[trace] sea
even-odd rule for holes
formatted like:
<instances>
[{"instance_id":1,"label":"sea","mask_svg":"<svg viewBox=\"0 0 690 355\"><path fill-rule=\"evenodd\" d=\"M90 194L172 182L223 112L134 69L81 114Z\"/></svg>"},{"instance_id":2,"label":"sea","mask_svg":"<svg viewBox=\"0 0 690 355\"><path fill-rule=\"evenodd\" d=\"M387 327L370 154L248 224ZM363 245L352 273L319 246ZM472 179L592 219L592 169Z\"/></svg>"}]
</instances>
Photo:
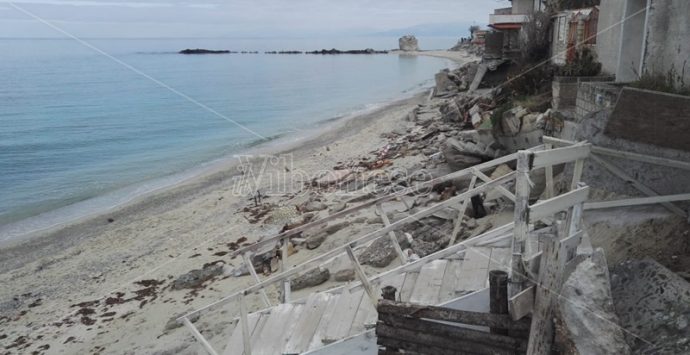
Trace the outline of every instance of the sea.
<instances>
[{"instance_id":1,"label":"sea","mask_svg":"<svg viewBox=\"0 0 690 355\"><path fill-rule=\"evenodd\" d=\"M213 163L262 144L303 135L328 122L368 111L428 89L433 83L433 73L455 64L446 59L418 56L378 55L265 55L264 51L374 48L380 50L397 48L397 37L360 37L349 38L107 39L0 39L0 243L119 206L139 196L191 178ZM235 51L259 51L255 54L183 55L176 52L186 48L225 49ZM445 49L454 45L458 38L430 37L419 38L422 49Z\"/></svg>"}]
</instances>

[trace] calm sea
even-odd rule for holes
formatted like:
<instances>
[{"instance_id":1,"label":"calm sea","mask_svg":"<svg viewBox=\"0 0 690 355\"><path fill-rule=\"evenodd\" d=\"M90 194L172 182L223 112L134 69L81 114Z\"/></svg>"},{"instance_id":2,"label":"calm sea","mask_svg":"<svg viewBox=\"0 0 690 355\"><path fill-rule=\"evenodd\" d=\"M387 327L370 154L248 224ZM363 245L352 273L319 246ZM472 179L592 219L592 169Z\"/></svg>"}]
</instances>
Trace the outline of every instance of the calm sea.
<instances>
[{"instance_id":1,"label":"calm sea","mask_svg":"<svg viewBox=\"0 0 690 355\"><path fill-rule=\"evenodd\" d=\"M263 141L297 134L330 119L383 104L421 90L430 85L435 72L453 64L443 59L424 57L401 57L394 55L266 55L263 50L312 50L324 48L355 49L367 48L386 49L397 47L397 38L362 37L353 39L204 39L86 40L107 55L74 40L24 39L0 39L0 209L0 241L119 204L137 195L177 181L204 164L246 149ZM186 56L175 53L183 48L203 48L257 51L261 54L198 55ZM429 49L451 47L456 38L430 38L419 41Z\"/></svg>"}]
</instances>

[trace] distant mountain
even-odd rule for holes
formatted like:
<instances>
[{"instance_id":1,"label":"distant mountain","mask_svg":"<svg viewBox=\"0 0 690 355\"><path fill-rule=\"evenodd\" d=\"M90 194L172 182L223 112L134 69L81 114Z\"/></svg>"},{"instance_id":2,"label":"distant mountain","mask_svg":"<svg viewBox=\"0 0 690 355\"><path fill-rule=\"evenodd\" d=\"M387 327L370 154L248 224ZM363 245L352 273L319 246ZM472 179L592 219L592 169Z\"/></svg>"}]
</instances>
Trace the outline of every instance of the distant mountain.
<instances>
[{"instance_id":1,"label":"distant mountain","mask_svg":"<svg viewBox=\"0 0 690 355\"><path fill-rule=\"evenodd\" d=\"M476 25L476 23L466 22L455 22L453 23L422 24L404 28L394 29L379 32L369 33L373 36L401 36L409 34L417 36L440 36L461 37L465 37L469 36L469 27L472 25Z\"/></svg>"}]
</instances>

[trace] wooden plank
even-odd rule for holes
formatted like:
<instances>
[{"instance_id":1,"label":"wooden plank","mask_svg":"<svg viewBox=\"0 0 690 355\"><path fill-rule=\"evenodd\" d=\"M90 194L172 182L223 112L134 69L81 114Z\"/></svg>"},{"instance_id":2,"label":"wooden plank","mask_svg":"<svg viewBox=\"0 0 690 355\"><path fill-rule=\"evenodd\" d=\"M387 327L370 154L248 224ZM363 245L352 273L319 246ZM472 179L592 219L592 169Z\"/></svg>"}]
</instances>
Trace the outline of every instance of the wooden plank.
<instances>
[{"instance_id":1,"label":"wooden plank","mask_svg":"<svg viewBox=\"0 0 690 355\"><path fill-rule=\"evenodd\" d=\"M568 210L568 209L577 204L583 203L587 200L589 193L589 187L585 186L553 198L551 199L539 202L533 205L529 209L529 217L531 222L533 223L546 217L550 217L559 212Z\"/></svg>"},{"instance_id":2,"label":"wooden plank","mask_svg":"<svg viewBox=\"0 0 690 355\"><path fill-rule=\"evenodd\" d=\"M575 161L580 159L584 159L590 156L592 144L583 144L572 146L559 148L548 150L533 152L533 159L531 168L536 169L543 168L547 166L551 166Z\"/></svg>"},{"instance_id":3,"label":"wooden plank","mask_svg":"<svg viewBox=\"0 0 690 355\"><path fill-rule=\"evenodd\" d=\"M446 267L446 271L443 278L441 288L439 292L439 300L438 304L451 300L456 298L456 288L460 275L461 268L463 261L461 260L449 260Z\"/></svg>"},{"instance_id":4,"label":"wooden plank","mask_svg":"<svg viewBox=\"0 0 690 355\"><path fill-rule=\"evenodd\" d=\"M502 186L500 186L495 189L505 197L512 202L515 202L515 195L509 191L509 190ZM490 182L491 178L477 169L473 169L472 171L474 175L478 177L480 179L485 182Z\"/></svg>"},{"instance_id":5,"label":"wooden plank","mask_svg":"<svg viewBox=\"0 0 690 355\"><path fill-rule=\"evenodd\" d=\"M528 330L530 327L530 322L526 321L513 321L509 315L501 315L453 309L442 307L395 302L384 300L380 300L377 306L377 310L379 314L386 313L402 316L420 318L426 318L435 320L444 321L496 328L515 330Z\"/></svg>"},{"instance_id":6,"label":"wooden plank","mask_svg":"<svg viewBox=\"0 0 690 355\"><path fill-rule=\"evenodd\" d=\"M596 156L592 156L591 159L609 171L609 172L625 181L627 183L631 184L635 188L650 197L659 196L659 194L655 191L641 183L626 173L626 172L604 159ZM676 206L669 202L662 202L661 204L669 210L674 213L678 214L679 216L686 217L685 211Z\"/></svg>"},{"instance_id":7,"label":"wooden plank","mask_svg":"<svg viewBox=\"0 0 690 355\"><path fill-rule=\"evenodd\" d=\"M554 185L553 166L546 166L545 169L545 185L546 183L545 190L546 198L548 199L554 197ZM553 145L549 143L548 143L543 146L545 146L545 150L549 150L553 149Z\"/></svg>"},{"instance_id":8,"label":"wooden plank","mask_svg":"<svg viewBox=\"0 0 690 355\"><path fill-rule=\"evenodd\" d=\"M290 338L284 347L284 353L291 354L296 354L304 352L308 349L325 310L328 304L330 299L334 297L331 293L314 293L309 296L300 316L295 323L295 330Z\"/></svg>"},{"instance_id":9,"label":"wooden plank","mask_svg":"<svg viewBox=\"0 0 690 355\"><path fill-rule=\"evenodd\" d=\"M396 235L394 231L390 231L388 234L392 244L402 264L407 263L407 257L403 251L399 243ZM376 204L376 210L380 216L383 222L384 226L390 226L390 221L388 217L381 204Z\"/></svg>"},{"instance_id":10,"label":"wooden plank","mask_svg":"<svg viewBox=\"0 0 690 355\"><path fill-rule=\"evenodd\" d=\"M575 163L573 170L573 177L571 181L570 191L577 189L582 177L584 165L584 159L578 159Z\"/></svg>"},{"instance_id":11,"label":"wooden plank","mask_svg":"<svg viewBox=\"0 0 690 355\"><path fill-rule=\"evenodd\" d=\"M560 241L560 248L561 246L560 255L560 263L566 263L573 259L576 255L577 249L581 242L584 232L581 230L570 236Z\"/></svg>"},{"instance_id":12,"label":"wooden plank","mask_svg":"<svg viewBox=\"0 0 690 355\"><path fill-rule=\"evenodd\" d=\"M411 296L417 279L419 275L419 272L409 272L405 273L405 277L400 293L399 300L403 302L409 302Z\"/></svg>"},{"instance_id":13,"label":"wooden plank","mask_svg":"<svg viewBox=\"0 0 690 355\"><path fill-rule=\"evenodd\" d=\"M326 345L344 338L348 336L358 309L365 291L356 291L351 293L346 289L344 289L336 305L333 316L326 328L325 333L322 338L322 342Z\"/></svg>"},{"instance_id":14,"label":"wooden plank","mask_svg":"<svg viewBox=\"0 0 690 355\"><path fill-rule=\"evenodd\" d=\"M426 345L451 350L461 349L473 354L488 355L514 355L515 351L462 340L455 338L449 338L445 336L427 333L422 333L415 331L389 326L379 322L376 329L377 336L408 341L422 345Z\"/></svg>"},{"instance_id":15,"label":"wooden plank","mask_svg":"<svg viewBox=\"0 0 690 355\"><path fill-rule=\"evenodd\" d=\"M491 258L492 248L484 247L471 247L466 250L460 273L460 278L457 283L456 289L466 291L474 291L482 289L486 287L488 278L489 265Z\"/></svg>"},{"instance_id":16,"label":"wooden plank","mask_svg":"<svg viewBox=\"0 0 690 355\"><path fill-rule=\"evenodd\" d=\"M516 185L515 183L516 198L514 212L514 223L512 247L511 272L508 291L510 297L521 291L524 281L524 272L522 268L522 262L523 256L526 251L526 243L529 231L529 215L530 211L529 204L529 199L531 188L529 176L530 169L530 162L533 153L524 151L519 151L516 169Z\"/></svg>"},{"instance_id":17,"label":"wooden plank","mask_svg":"<svg viewBox=\"0 0 690 355\"><path fill-rule=\"evenodd\" d=\"M251 254L246 252L243 256L244 262L251 274L254 279L256 284L261 284L261 281L257 274L255 269L251 260ZM268 297L264 288L262 287L260 291L263 301L266 307L271 307L271 303Z\"/></svg>"},{"instance_id":18,"label":"wooden plank","mask_svg":"<svg viewBox=\"0 0 690 355\"><path fill-rule=\"evenodd\" d=\"M252 333L251 344L251 350L253 354L253 350L257 348L258 344L262 341L261 336L263 328L270 316L270 313L266 311L258 312L261 315Z\"/></svg>"},{"instance_id":19,"label":"wooden plank","mask_svg":"<svg viewBox=\"0 0 690 355\"><path fill-rule=\"evenodd\" d=\"M524 290L513 297L509 299L508 303L509 307L509 312L513 320L519 320L532 313L534 302L534 298L535 286L530 286Z\"/></svg>"},{"instance_id":20,"label":"wooden plank","mask_svg":"<svg viewBox=\"0 0 690 355\"><path fill-rule=\"evenodd\" d=\"M362 297L358 306L357 311L353 320L349 335L350 336L356 335L362 333L376 325L377 318L377 314L376 310L375 305L373 305L368 297Z\"/></svg>"},{"instance_id":21,"label":"wooden plank","mask_svg":"<svg viewBox=\"0 0 690 355\"><path fill-rule=\"evenodd\" d=\"M436 305L439 301L439 294L448 262L445 260L434 260L422 267L413 292L410 298L410 302L424 304Z\"/></svg>"},{"instance_id":22,"label":"wooden plank","mask_svg":"<svg viewBox=\"0 0 690 355\"><path fill-rule=\"evenodd\" d=\"M454 245L461 228L463 219L464 220L467 207L470 201L470 197L461 202L460 206L458 210L457 216L454 222L454 226L449 241L448 246ZM477 180L477 175L473 175L470 182L468 189L469 190L474 188Z\"/></svg>"},{"instance_id":23,"label":"wooden plank","mask_svg":"<svg viewBox=\"0 0 690 355\"><path fill-rule=\"evenodd\" d=\"M489 271L494 270L500 270L504 271L509 272L511 268L511 252L510 248L493 247L491 251L491 258L488 269Z\"/></svg>"},{"instance_id":24,"label":"wooden plank","mask_svg":"<svg viewBox=\"0 0 690 355\"><path fill-rule=\"evenodd\" d=\"M513 355L516 352L524 352L527 346L525 339L521 339L504 335L498 335L458 326L454 324L441 323L422 319L414 318L399 317L389 314L382 314L380 321L384 324L392 327L396 329L403 329L413 331L419 334L431 334L444 337L448 339L455 339L469 342L470 345L480 344L489 345L500 351L511 350ZM462 350L472 351L466 348Z\"/></svg>"},{"instance_id":25,"label":"wooden plank","mask_svg":"<svg viewBox=\"0 0 690 355\"><path fill-rule=\"evenodd\" d=\"M244 342L243 325L244 324L238 323L235 328L224 350L224 355L232 355L236 354L240 349L244 350L243 354L247 354L247 350L251 351L250 342L248 344ZM251 339L251 335L255 328L261 316L261 312L248 315L247 330L249 335L249 339ZM245 348L245 343L247 345Z\"/></svg>"},{"instance_id":26,"label":"wooden plank","mask_svg":"<svg viewBox=\"0 0 690 355\"><path fill-rule=\"evenodd\" d=\"M287 325L294 322L292 315L295 305L291 304L279 304L271 309L271 313L268 316L265 324L261 331L261 333L256 335L260 340L251 351L251 355L272 355L280 352L283 344L283 334L287 329Z\"/></svg>"},{"instance_id":27,"label":"wooden plank","mask_svg":"<svg viewBox=\"0 0 690 355\"><path fill-rule=\"evenodd\" d=\"M659 204L663 202L667 202L690 201L690 193L685 194L680 194L637 198L623 199L610 201L594 202L589 202L584 205L585 210L603 209L610 208L625 207L655 204Z\"/></svg>"},{"instance_id":28,"label":"wooden plank","mask_svg":"<svg viewBox=\"0 0 690 355\"><path fill-rule=\"evenodd\" d=\"M626 159L657 165L681 169L686 170L690 170L690 162L682 161L659 157L652 156L635 153L616 150L600 147L593 147L593 153Z\"/></svg>"},{"instance_id":29,"label":"wooden plank","mask_svg":"<svg viewBox=\"0 0 690 355\"><path fill-rule=\"evenodd\" d=\"M566 226L562 221L556 221L556 227L557 235L542 235L542 244L543 246L540 269L535 292L535 300L531 326L530 329L530 339L527 352L528 355L538 355L550 353L553 341L554 329L552 312L557 295L560 289L562 274L562 264L559 260L560 247L559 241L564 234Z\"/></svg>"},{"instance_id":30,"label":"wooden plank","mask_svg":"<svg viewBox=\"0 0 690 355\"><path fill-rule=\"evenodd\" d=\"M217 355L217 353L211 345L205 338L192 323L188 318L183 318L182 320L185 326L191 331L193 335L202 345L207 352L211 355Z\"/></svg>"},{"instance_id":31,"label":"wooden plank","mask_svg":"<svg viewBox=\"0 0 690 355\"><path fill-rule=\"evenodd\" d=\"M336 305L340 296L341 295L333 295L328 301L324 309L324 311L317 326L313 336L308 346L307 350L312 350L316 348L321 347L325 345L322 341L327 326L331 320L334 314Z\"/></svg>"},{"instance_id":32,"label":"wooden plank","mask_svg":"<svg viewBox=\"0 0 690 355\"><path fill-rule=\"evenodd\" d=\"M365 272L354 254L352 248L348 245L346 249L347 254L351 262L355 272L360 282L368 296L372 301L372 303L376 303L378 298L370 283L368 278Z\"/></svg>"}]
</instances>

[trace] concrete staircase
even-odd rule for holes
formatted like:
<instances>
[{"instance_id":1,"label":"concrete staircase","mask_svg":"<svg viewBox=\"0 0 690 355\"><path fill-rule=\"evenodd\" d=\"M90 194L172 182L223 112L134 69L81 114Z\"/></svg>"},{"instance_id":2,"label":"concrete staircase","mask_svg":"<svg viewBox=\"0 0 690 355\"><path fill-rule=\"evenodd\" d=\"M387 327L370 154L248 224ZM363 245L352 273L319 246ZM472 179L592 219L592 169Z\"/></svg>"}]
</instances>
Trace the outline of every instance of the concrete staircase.
<instances>
[{"instance_id":1,"label":"concrete staircase","mask_svg":"<svg viewBox=\"0 0 690 355\"><path fill-rule=\"evenodd\" d=\"M360 285L311 294L305 299L278 305L268 309L249 314L248 321L252 355L263 354L298 354L317 349L334 342L360 334L375 326L377 319L377 314L373 304ZM431 261L416 271L393 275L382 279L374 284L378 291L385 286L394 286L398 291L397 296L402 301L433 305L438 305L468 293L487 287L489 269L507 269L510 261L510 247L486 246L484 247L471 247L445 258ZM234 330L224 350L224 354L243 354L244 344L242 327L238 325Z\"/></svg>"}]
</instances>

